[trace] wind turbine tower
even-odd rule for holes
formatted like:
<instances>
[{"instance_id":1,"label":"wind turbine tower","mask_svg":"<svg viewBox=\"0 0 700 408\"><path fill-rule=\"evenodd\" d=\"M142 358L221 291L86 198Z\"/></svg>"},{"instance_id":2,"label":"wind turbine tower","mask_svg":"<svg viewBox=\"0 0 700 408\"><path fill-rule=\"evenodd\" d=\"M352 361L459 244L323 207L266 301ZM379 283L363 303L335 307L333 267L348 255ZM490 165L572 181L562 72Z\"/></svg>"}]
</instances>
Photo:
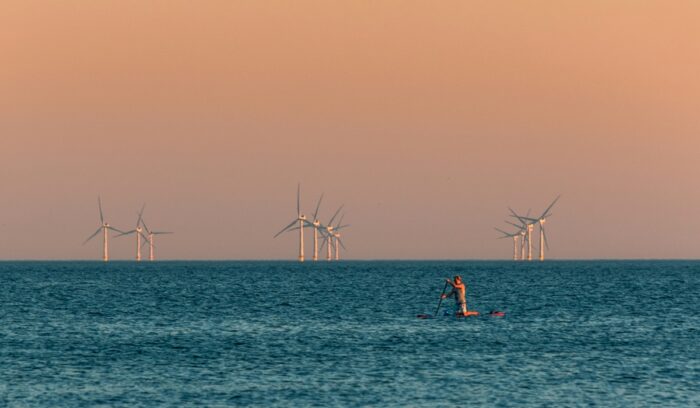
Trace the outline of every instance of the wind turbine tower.
<instances>
[{"instance_id":1,"label":"wind turbine tower","mask_svg":"<svg viewBox=\"0 0 700 408\"><path fill-rule=\"evenodd\" d=\"M509 221L505 221L509 224L519 229L519 230L516 234L520 236L520 260L523 261L525 260L525 249L527 234L527 224L523 222L521 218L517 216L511 208L511 211L518 219L521 223L521 225L518 225Z\"/></svg>"},{"instance_id":2,"label":"wind turbine tower","mask_svg":"<svg viewBox=\"0 0 700 408\"><path fill-rule=\"evenodd\" d=\"M527 237L528 251L528 255L527 260L530 261L532 260L532 232L534 229L534 224L528 222L527 227Z\"/></svg>"},{"instance_id":3,"label":"wind turbine tower","mask_svg":"<svg viewBox=\"0 0 700 408\"><path fill-rule=\"evenodd\" d=\"M138 214L138 217L135 229L120 234L116 237L133 234L136 234L136 261L140 262L142 258L141 253L141 249L142 245L141 240L142 236L148 243L151 240L143 234L143 228L141 227L142 221L142 217L145 206L144 204Z\"/></svg>"},{"instance_id":4,"label":"wind turbine tower","mask_svg":"<svg viewBox=\"0 0 700 408\"><path fill-rule=\"evenodd\" d=\"M300 184L298 184L297 195L297 218L275 235L274 238L275 238L284 232L294 230L295 225L298 223L298 227L300 232L299 239L299 254L298 258L299 262L304 262L304 243L303 230L307 223L313 225L312 223L308 222L305 215L301 213L300 206Z\"/></svg>"},{"instance_id":5,"label":"wind turbine tower","mask_svg":"<svg viewBox=\"0 0 700 408\"><path fill-rule=\"evenodd\" d=\"M325 245L327 245L327 253L326 260L330 262L333 258L333 251L332 244L333 246L334 233L335 229L332 224L334 220L340 212L344 205L341 205L335 213L330 220L326 226L320 224L321 231L324 236L324 240L321 249Z\"/></svg>"},{"instance_id":6,"label":"wind turbine tower","mask_svg":"<svg viewBox=\"0 0 700 408\"><path fill-rule=\"evenodd\" d=\"M318 218L318 213L323 196L323 193L319 199L318 203L313 216L313 224L312 222L313 229L314 247L313 260L314 262L318 261L318 231L321 224Z\"/></svg>"},{"instance_id":7,"label":"wind turbine tower","mask_svg":"<svg viewBox=\"0 0 700 408\"><path fill-rule=\"evenodd\" d=\"M155 246L154 245L154 236L156 235L173 234L173 232L163 231L153 231L148 228L145 222L141 216L140 219L141 224L148 235L146 240L149 245L149 261L155 261L154 250ZM140 254L140 249L139 252Z\"/></svg>"},{"instance_id":8,"label":"wind turbine tower","mask_svg":"<svg viewBox=\"0 0 700 408\"><path fill-rule=\"evenodd\" d=\"M559 199L562 196L557 196L553 202L548 206L538 218L522 217L530 224L539 223L539 260L542 261L544 260L544 253L545 247L549 249L545 230L544 225L548 217L552 215L550 211Z\"/></svg>"},{"instance_id":9,"label":"wind turbine tower","mask_svg":"<svg viewBox=\"0 0 700 408\"><path fill-rule=\"evenodd\" d=\"M530 261L532 260L532 243L531 234L534 228L534 222L537 221L527 217L519 216L513 209L509 207L510 212L511 212L513 217L517 218L522 224L522 228L525 230L527 242L528 251L527 260ZM531 211L528 211L528 216Z\"/></svg>"},{"instance_id":10,"label":"wind turbine tower","mask_svg":"<svg viewBox=\"0 0 700 408\"><path fill-rule=\"evenodd\" d=\"M112 230L119 233L123 232L113 227L107 222L105 222L101 205L101 199L98 195L98 205L100 217L100 221L101 225L94 233L83 242L83 246L101 232L103 233L103 261L106 262L109 260L108 235L108 230Z\"/></svg>"},{"instance_id":11,"label":"wind turbine tower","mask_svg":"<svg viewBox=\"0 0 700 408\"><path fill-rule=\"evenodd\" d=\"M513 240L513 260L516 261L518 260L518 239L521 235L521 231L519 231L515 233L509 233L502 230L498 228L494 228L499 232L504 235L498 238L500 239L507 238L512 238Z\"/></svg>"},{"instance_id":12,"label":"wind turbine tower","mask_svg":"<svg viewBox=\"0 0 700 408\"><path fill-rule=\"evenodd\" d=\"M340 230L349 226L349 224L343 225L342 226L342 221L344 217L345 214L343 214L335 228L333 230L333 236L335 240L335 259L336 261L340 259L339 254L339 245L340 247L341 245L344 250L346 249L340 238L341 237Z\"/></svg>"}]
</instances>

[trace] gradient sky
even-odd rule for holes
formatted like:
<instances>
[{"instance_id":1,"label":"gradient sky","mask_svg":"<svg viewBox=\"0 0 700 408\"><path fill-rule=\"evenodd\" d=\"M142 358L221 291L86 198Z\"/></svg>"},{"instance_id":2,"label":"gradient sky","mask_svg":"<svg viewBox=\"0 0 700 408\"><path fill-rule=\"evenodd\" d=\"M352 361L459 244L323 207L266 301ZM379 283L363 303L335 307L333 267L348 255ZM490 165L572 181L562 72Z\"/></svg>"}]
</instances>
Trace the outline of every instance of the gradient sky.
<instances>
[{"instance_id":1,"label":"gradient sky","mask_svg":"<svg viewBox=\"0 0 700 408\"><path fill-rule=\"evenodd\" d=\"M295 259L296 235L271 237L294 218L296 183L302 182L303 205L310 213L320 192L326 194L321 216L327 219L341 202L347 207L346 257L356 259L394 258L509 258L512 246L492 229L508 217L507 206L540 212L558 193L563 195L547 225L552 258L696 258L700 257L700 3L695 1L437 1L195 1L55 1L5 0L0 3L0 259L99 259L100 241L80 245L99 225L96 197L101 194L107 219L121 229L133 226L139 206L146 201L146 220L152 228L177 231L158 242L158 257L173 259ZM112 244L113 259L132 258L133 240L121 238Z\"/></svg>"}]
</instances>

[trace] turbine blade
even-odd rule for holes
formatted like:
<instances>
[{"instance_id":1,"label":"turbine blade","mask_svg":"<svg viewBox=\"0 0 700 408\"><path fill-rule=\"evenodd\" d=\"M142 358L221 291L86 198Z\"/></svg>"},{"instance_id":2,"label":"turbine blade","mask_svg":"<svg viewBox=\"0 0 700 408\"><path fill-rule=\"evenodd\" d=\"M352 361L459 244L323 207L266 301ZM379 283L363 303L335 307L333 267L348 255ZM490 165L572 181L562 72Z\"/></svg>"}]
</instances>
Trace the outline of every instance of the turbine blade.
<instances>
[{"instance_id":1,"label":"turbine blade","mask_svg":"<svg viewBox=\"0 0 700 408\"><path fill-rule=\"evenodd\" d=\"M507 223L521 230L523 229L523 226L522 225L518 225L509 221L504 221Z\"/></svg>"},{"instance_id":2,"label":"turbine blade","mask_svg":"<svg viewBox=\"0 0 700 408\"><path fill-rule=\"evenodd\" d=\"M299 220L295 220L285 227L272 238L275 238L287 230L295 225L298 221Z\"/></svg>"},{"instance_id":3,"label":"turbine blade","mask_svg":"<svg viewBox=\"0 0 700 408\"><path fill-rule=\"evenodd\" d=\"M334 229L336 231L340 230L341 229L346 228L352 225L348 224L345 224L345 225L340 226Z\"/></svg>"},{"instance_id":4,"label":"turbine blade","mask_svg":"<svg viewBox=\"0 0 700 408\"><path fill-rule=\"evenodd\" d=\"M116 237L124 236L125 235L129 235L138 231L134 230L129 230L131 231L123 232L115 236Z\"/></svg>"},{"instance_id":5,"label":"turbine blade","mask_svg":"<svg viewBox=\"0 0 700 408\"><path fill-rule=\"evenodd\" d=\"M322 193L317 203L317 206L314 213L313 217L313 221L316 221L318 218L318 213L324 194Z\"/></svg>"},{"instance_id":6,"label":"turbine blade","mask_svg":"<svg viewBox=\"0 0 700 408\"><path fill-rule=\"evenodd\" d=\"M336 225L335 229L337 230L340 226L341 225L345 215L345 213L343 213L340 218L337 224Z\"/></svg>"},{"instance_id":7,"label":"turbine blade","mask_svg":"<svg viewBox=\"0 0 700 408\"><path fill-rule=\"evenodd\" d=\"M141 245L143 246L146 243L150 242L149 238L141 232L138 233L142 236L141 237L145 240L145 243Z\"/></svg>"},{"instance_id":8,"label":"turbine blade","mask_svg":"<svg viewBox=\"0 0 700 408\"><path fill-rule=\"evenodd\" d=\"M549 250L548 242L546 232L543 226L541 227L541 231L543 235L546 249Z\"/></svg>"},{"instance_id":9,"label":"turbine blade","mask_svg":"<svg viewBox=\"0 0 700 408\"><path fill-rule=\"evenodd\" d=\"M118 229L111 226L107 227L106 228L119 233L120 234L124 234L124 231L122 231Z\"/></svg>"},{"instance_id":10,"label":"turbine blade","mask_svg":"<svg viewBox=\"0 0 700 408\"><path fill-rule=\"evenodd\" d=\"M102 228L103 227L101 227L97 229L97 231L90 236L84 241L82 245L84 245L89 241L95 237L95 236L101 232Z\"/></svg>"},{"instance_id":11,"label":"turbine blade","mask_svg":"<svg viewBox=\"0 0 700 408\"><path fill-rule=\"evenodd\" d=\"M315 227L312 222L311 222L307 220L303 220L304 229L305 228L309 227L311 228L315 228ZM293 227L295 228L291 228L287 231L299 230L301 228L298 226ZM295 221L298 222L299 220Z\"/></svg>"},{"instance_id":12,"label":"turbine blade","mask_svg":"<svg viewBox=\"0 0 700 408\"><path fill-rule=\"evenodd\" d=\"M144 203L141 208L138 214L138 218L136 226L138 227L142 220L142 217L146 204Z\"/></svg>"},{"instance_id":13,"label":"turbine blade","mask_svg":"<svg viewBox=\"0 0 700 408\"><path fill-rule=\"evenodd\" d=\"M101 199L99 195L98 196L98 205L100 216L100 220L102 224L104 224L104 220L102 208L101 203Z\"/></svg>"},{"instance_id":14,"label":"turbine blade","mask_svg":"<svg viewBox=\"0 0 700 408\"><path fill-rule=\"evenodd\" d=\"M149 233L151 232L147 226L144 220L143 219L142 217L141 219L141 223L144 227L147 232Z\"/></svg>"},{"instance_id":15,"label":"turbine blade","mask_svg":"<svg viewBox=\"0 0 700 408\"><path fill-rule=\"evenodd\" d=\"M500 237L499 239L509 237L512 235L498 228L493 228L497 231L504 235L504 237Z\"/></svg>"},{"instance_id":16,"label":"turbine blade","mask_svg":"<svg viewBox=\"0 0 700 408\"><path fill-rule=\"evenodd\" d=\"M337 238L338 243L340 243L341 247L345 250L347 250L342 241L340 238Z\"/></svg>"},{"instance_id":17,"label":"turbine blade","mask_svg":"<svg viewBox=\"0 0 700 408\"><path fill-rule=\"evenodd\" d=\"M517 218L523 225L526 225L526 222L524 221L524 217L519 216L511 207L508 207L509 211L511 212L512 216L513 217Z\"/></svg>"},{"instance_id":18,"label":"turbine blade","mask_svg":"<svg viewBox=\"0 0 700 408\"><path fill-rule=\"evenodd\" d=\"M516 218L525 226L525 225L537 222L540 220L538 219L536 219L525 216L520 216L514 213L511 217Z\"/></svg>"},{"instance_id":19,"label":"turbine blade","mask_svg":"<svg viewBox=\"0 0 700 408\"><path fill-rule=\"evenodd\" d=\"M174 232L161 231L159 232L152 232L153 235L159 235L170 234L174 234Z\"/></svg>"},{"instance_id":20,"label":"turbine blade","mask_svg":"<svg viewBox=\"0 0 700 408\"><path fill-rule=\"evenodd\" d=\"M555 198L555 199L547 208L542 214L540 217L541 218L548 216L548 213L550 209L554 206L561 196L562 195L560 195Z\"/></svg>"},{"instance_id":21,"label":"turbine blade","mask_svg":"<svg viewBox=\"0 0 700 408\"><path fill-rule=\"evenodd\" d=\"M344 205L345 204L341 205L333 216L328 223L329 226L331 226L333 222L333 221L337 216L340 212L344 206Z\"/></svg>"}]
</instances>

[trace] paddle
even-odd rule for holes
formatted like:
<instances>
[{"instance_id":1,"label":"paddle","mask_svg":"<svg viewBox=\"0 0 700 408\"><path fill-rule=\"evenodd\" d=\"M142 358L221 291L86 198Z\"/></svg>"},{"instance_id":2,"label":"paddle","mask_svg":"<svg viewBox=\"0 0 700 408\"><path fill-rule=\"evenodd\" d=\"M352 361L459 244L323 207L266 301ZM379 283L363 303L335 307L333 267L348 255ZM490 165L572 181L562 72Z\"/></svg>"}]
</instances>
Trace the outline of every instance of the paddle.
<instances>
[{"instance_id":1,"label":"paddle","mask_svg":"<svg viewBox=\"0 0 700 408\"><path fill-rule=\"evenodd\" d=\"M448 282L446 281L440 297L436 310L434 316L438 317L437 316L437 314L439 310L443 299L443 295L444 295L448 285Z\"/></svg>"},{"instance_id":2,"label":"paddle","mask_svg":"<svg viewBox=\"0 0 700 408\"><path fill-rule=\"evenodd\" d=\"M441 305L442 300L442 296L444 295L447 288L448 283L446 281L443 289L434 315L424 314L420 314L415 317L417 317L423 319L429 319L435 317L437 317L437 314Z\"/></svg>"}]
</instances>

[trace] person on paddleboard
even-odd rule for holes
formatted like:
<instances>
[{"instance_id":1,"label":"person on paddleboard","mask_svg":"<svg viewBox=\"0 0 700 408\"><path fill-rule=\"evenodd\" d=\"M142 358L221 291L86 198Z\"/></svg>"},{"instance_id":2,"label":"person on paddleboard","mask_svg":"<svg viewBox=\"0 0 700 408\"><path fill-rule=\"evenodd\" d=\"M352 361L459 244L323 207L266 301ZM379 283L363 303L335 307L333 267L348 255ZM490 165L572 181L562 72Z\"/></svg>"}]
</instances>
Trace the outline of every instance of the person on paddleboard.
<instances>
[{"instance_id":1,"label":"person on paddleboard","mask_svg":"<svg viewBox=\"0 0 700 408\"><path fill-rule=\"evenodd\" d=\"M442 299L448 298L454 296L458 313L465 315L467 314L466 293L466 286L463 282L461 276L457 275L453 277L454 281L451 281L448 277L446 280L447 283L453 287L452 291L450 293L441 295Z\"/></svg>"}]
</instances>

